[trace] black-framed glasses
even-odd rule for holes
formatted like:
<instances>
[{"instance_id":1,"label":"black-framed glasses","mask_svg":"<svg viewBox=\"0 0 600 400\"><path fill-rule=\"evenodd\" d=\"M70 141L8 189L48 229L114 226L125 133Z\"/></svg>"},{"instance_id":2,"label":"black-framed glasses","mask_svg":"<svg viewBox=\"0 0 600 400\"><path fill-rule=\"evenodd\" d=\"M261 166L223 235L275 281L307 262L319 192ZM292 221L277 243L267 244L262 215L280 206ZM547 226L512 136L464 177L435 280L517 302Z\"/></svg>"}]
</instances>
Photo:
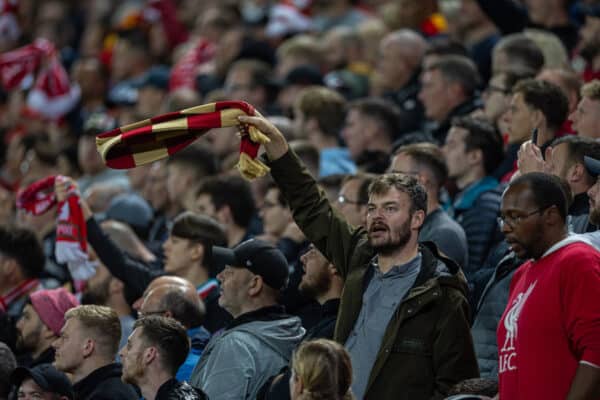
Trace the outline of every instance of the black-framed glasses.
<instances>
[{"instance_id":1,"label":"black-framed glasses","mask_svg":"<svg viewBox=\"0 0 600 400\"><path fill-rule=\"evenodd\" d=\"M540 208L531 212L522 215L512 216L502 215L497 218L497 222L502 229L505 223L511 228L515 228L514 227L525 219L537 213L540 213L547 208Z\"/></svg>"},{"instance_id":2,"label":"black-framed glasses","mask_svg":"<svg viewBox=\"0 0 600 400\"><path fill-rule=\"evenodd\" d=\"M350 200L345 196L343 195L339 195L337 199L338 203L341 204L348 204L357 205L361 205L362 203L358 201L354 201Z\"/></svg>"}]
</instances>

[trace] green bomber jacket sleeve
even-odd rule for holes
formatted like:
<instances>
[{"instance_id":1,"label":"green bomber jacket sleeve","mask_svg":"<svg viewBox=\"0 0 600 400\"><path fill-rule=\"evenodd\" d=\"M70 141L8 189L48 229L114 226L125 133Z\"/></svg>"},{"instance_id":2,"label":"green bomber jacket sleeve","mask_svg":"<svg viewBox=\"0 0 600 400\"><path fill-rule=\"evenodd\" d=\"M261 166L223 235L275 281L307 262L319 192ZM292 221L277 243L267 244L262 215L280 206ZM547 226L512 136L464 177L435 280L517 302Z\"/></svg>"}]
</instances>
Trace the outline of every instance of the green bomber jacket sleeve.
<instances>
[{"instance_id":1,"label":"green bomber jacket sleeve","mask_svg":"<svg viewBox=\"0 0 600 400\"><path fill-rule=\"evenodd\" d=\"M357 260L353 258L357 249L367 240L365 228L356 228L349 224L340 213L331 206L324 191L318 187L317 183L295 153L290 149L286 154L274 161L269 162L272 176L292 209L294 219L309 241L313 243L336 268L344 280L350 271L350 265L358 265Z\"/></svg>"}]
</instances>

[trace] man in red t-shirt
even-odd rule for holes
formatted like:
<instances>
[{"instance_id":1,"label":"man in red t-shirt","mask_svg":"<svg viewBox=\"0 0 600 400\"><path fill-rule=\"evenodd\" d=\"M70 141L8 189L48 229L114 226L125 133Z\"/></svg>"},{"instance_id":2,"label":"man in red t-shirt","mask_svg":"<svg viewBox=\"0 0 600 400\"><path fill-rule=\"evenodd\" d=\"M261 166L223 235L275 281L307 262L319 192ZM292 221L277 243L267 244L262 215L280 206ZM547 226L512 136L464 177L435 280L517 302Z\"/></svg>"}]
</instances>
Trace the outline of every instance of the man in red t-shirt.
<instances>
[{"instance_id":1,"label":"man in red t-shirt","mask_svg":"<svg viewBox=\"0 0 600 400\"><path fill-rule=\"evenodd\" d=\"M500 221L506 240L519 258L527 260L515 273L511 283L508 304L497 328L497 337L499 360L499 392L501 400L538 399L600 399L600 300L600 254L580 237L569 236L566 225L567 201L559 178L542 173L529 173L513 181L503 196Z\"/></svg>"}]
</instances>

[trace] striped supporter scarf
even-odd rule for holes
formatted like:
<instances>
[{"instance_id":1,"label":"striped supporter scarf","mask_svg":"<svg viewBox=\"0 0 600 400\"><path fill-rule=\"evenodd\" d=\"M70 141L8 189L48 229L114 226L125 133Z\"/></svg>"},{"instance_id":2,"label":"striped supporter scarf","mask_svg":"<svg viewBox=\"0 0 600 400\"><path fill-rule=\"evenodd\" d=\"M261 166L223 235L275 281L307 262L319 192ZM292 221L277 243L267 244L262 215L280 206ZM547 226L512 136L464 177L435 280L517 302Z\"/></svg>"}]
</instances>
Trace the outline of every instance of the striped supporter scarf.
<instances>
[{"instance_id":1,"label":"striped supporter scarf","mask_svg":"<svg viewBox=\"0 0 600 400\"><path fill-rule=\"evenodd\" d=\"M50 176L35 182L19 192L16 199L17 208L37 216L44 214L57 205L58 213L56 227L55 254L57 262L66 263L77 290L82 289L86 280L94 276L97 264L89 260L87 248L87 229L80 203L80 196L74 187L69 187L66 200L58 202L54 190L55 180L64 178L60 176Z\"/></svg>"},{"instance_id":2,"label":"striped supporter scarf","mask_svg":"<svg viewBox=\"0 0 600 400\"><path fill-rule=\"evenodd\" d=\"M246 127L239 124L237 117L243 115L261 115L249 103L238 101L223 101L193 107L179 111L165 114L124 126L98 135L96 139L97 148L107 166L116 169L128 169L156 161L176 153L189 145L209 130L215 128L238 126L241 138L240 151L240 157L237 167L244 178L251 180L264 175L269 171L268 167L256 159L260 145L269 142L269 138L253 126Z\"/></svg>"}]
</instances>

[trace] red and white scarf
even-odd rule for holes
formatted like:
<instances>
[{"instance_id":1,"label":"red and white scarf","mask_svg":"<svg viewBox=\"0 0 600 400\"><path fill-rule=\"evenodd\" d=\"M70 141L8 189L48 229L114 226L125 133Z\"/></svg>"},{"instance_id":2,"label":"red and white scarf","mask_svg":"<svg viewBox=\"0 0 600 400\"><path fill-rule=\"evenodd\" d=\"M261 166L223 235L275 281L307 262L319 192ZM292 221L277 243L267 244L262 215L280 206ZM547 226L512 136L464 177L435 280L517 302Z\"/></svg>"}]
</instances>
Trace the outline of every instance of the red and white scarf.
<instances>
[{"instance_id":1,"label":"red and white scarf","mask_svg":"<svg viewBox=\"0 0 600 400\"><path fill-rule=\"evenodd\" d=\"M256 159L261 142L266 144L271 140L256 128L252 126L240 126L237 117L243 115L260 115L251 104L240 101L223 101L198 106L157 116L152 118L130 124L101 134L96 137L97 148L107 166L116 169L128 169L153 162L176 153L189 145L209 130L215 128L238 126L241 138L240 149L240 159L237 166L243 177L251 179L265 175L269 168Z\"/></svg>"},{"instance_id":2,"label":"red and white scarf","mask_svg":"<svg viewBox=\"0 0 600 400\"><path fill-rule=\"evenodd\" d=\"M55 257L59 263L66 263L76 286L80 286L77 281L84 281L92 277L95 273L96 263L89 261L87 247L87 228L81 207L79 194L72 186L69 190L65 200L58 203L54 191L54 186L57 179L64 179L60 176L51 176L35 182L17 195L17 207L35 215L40 215L48 211L56 204L59 211L56 226L56 234Z\"/></svg>"}]
</instances>

